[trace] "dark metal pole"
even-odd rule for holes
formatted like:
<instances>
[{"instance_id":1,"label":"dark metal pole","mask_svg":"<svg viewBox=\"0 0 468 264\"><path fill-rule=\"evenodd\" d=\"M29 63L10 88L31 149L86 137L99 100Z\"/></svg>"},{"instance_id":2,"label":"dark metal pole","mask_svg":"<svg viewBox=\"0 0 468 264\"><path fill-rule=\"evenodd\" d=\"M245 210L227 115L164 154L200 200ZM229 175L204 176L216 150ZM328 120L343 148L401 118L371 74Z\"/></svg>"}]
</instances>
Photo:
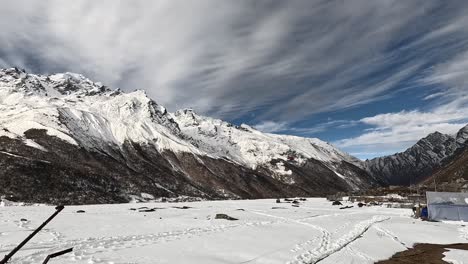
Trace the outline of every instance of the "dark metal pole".
<instances>
[{"instance_id":1,"label":"dark metal pole","mask_svg":"<svg viewBox=\"0 0 468 264\"><path fill-rule=\"evenodd\" d=\"M48 255L42 264L44 264L48 263L48 261L52 258L54 258L65 254L73 251L73 248L69 248L64 250Z\"/></svg>"},{"instance_id":2,"label":"dark metal pole","mask_svg":"<svg viewBox=\"0 0 468 264\"><path fill-rule=\"evenodd\" d=\"M40 231L41 231L44 226L46 225L64 209L64 207L63 205L55 207L56 211L52 216L51 216L44 222L32 233L16 247L0 261L0 264L6 264L14 254L18 251L31 239Z\"/></svg>"}]
</instances>

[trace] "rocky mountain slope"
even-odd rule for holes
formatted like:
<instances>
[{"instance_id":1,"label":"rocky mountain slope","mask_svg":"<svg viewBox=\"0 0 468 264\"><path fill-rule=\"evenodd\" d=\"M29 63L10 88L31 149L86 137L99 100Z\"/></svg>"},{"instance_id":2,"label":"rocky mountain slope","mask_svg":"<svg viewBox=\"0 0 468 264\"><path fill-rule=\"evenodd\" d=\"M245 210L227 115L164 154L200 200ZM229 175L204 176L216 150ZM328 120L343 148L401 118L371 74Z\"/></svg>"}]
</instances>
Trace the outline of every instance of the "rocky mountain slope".
<instances>
[{"instance_id":1,"label":"rocky mountain slope","mask_svg":"<svg viewBox=\"0 0 468 264\"><path fill-rule=\"evenodd\" d=\"M444 160L443 164L441 166L436 172L423 182L424 185L428 186L429 189L433 189L445 191L455 191L455 192L468 190L468 145L465 145L465 147L458 149L454 155L448 159Z\"/></svg>"},{"instance_id":2,"label":"rocky mountain slope","mask_svg":"<svg viewBox=\"0 0 468 264\"><path fill-rule=\"evenodd\" d=\"M426 179L439 169L443 165L452 159L468 145L468 125L461 129L456 135L448 135L437 132L432 133L420 140L410 148L403 152L388 156L376 158L365 162L365 166L370 173L376 177L380 177L384 179L391 185L407 185L420 183Z\"/></svg>"},{"instance_id":3,"label":"rocky mountain slope","mask_svg":"<svg viewBox=\"0 0 468 264\"><path fill-rule=\"evenodd\" d=\"M39 202L83 203L125 202L137 197L173 197L183 195L212 199L225 198L256 198L286 196L319 195L380 185L381 181L367 173L363 162L320 140L262 133L246 125L236 126L223 121L197 115L192 110L184 110L171 113L148 97L142 90L128 93L110 89L99 83L93 82L81 75L69 73L45 76L30 74L17 69L0 70L0 195L14 196L19 200Z\"/></svg>"}]
</instances>

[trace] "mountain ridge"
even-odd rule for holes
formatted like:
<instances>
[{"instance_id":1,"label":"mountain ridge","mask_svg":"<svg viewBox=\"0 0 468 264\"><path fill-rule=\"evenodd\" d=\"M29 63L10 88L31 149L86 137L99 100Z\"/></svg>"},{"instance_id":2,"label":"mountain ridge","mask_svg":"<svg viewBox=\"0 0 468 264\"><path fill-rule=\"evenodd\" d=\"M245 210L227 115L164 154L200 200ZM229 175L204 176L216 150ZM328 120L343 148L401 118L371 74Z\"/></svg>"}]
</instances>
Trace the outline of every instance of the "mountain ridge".
<instances>
[{"instance_id":1,"label":"mountain ridge","mask_svg":"<svg viewBox=\"0 0 468 264\"><path fill-rule=\"evenodd\" d=\"M451 158L460 149L465 147L468 143L468 124L459 130L455 135L444 134L437 131L432 133L421 139L405 151L391 155L380 157L365 161L366 170L376 177L380 177L384 179L391 185L410 185L420 183L433 174L446 160Z\"/></svg>"},{"instance_id":2,"label":"mountain ridge","mask_svg":"<svg viewBox=\"0 0 468 264\"><path fill-rule=\"evenodd\" d=\"M156 197L186 195L210 199L225 198L261 198L283 196L325 195L332 192L370 187L380 185L380 180L367 174L361 161L320 140L263 133L246 125L236 126L221 120L200 116L184 110L171 113L151 99L142 90L127 93L109 88L78 74L69 73L48 75L33 75L17 69L5 69L0 71L0 163L5 169L0 174L0 193L17 196L24 200L33 201L32 193L38 192L39 202L58 201L69 203L94 203L127 201L132 197L147 193ZM52 188L50 198L42 188ZM39 174L50 180L43 181L34 174Z\"/></svg>"},{"instance_id":3,"label":"mountain ridge","mask_svg":"<svg viewBox=\"0 0 468 264\"><path fill-rule=\"evenodd\" d=\"M438 170L428 178L421 183L429 188L429 189L447 191L452 191L456 192L468 190L468 145L459 149L449 158L445 160Z\"/></svg>"},{"instance_id":4,"label":"mountain ridge","mask_svg":"<svg viewBox=\"0 0 468 264\"><path fill-rule=\"evenodd\" d=\"M88 203L121 202L144 196L163 197L190 196L212 199L265 198L284 196L321 196L337 192L371 188L384 185L408 185L422 182L446 163L462 147L466 146L468 139L468 124L454 136L433 132L403 152L366 161L362 161L319 139L264 133L244 124L238 126L222 120L199 115L191 109L182 109L172 113L147 96L143 90L128 92L110 88L98 82L94 82L79 74L65 73L46 75L29 74L16 68L0 70L0 167L4 169L0 174L0 194L16 196L25 201L41 202Z\"/></svg>"}]
</instances>

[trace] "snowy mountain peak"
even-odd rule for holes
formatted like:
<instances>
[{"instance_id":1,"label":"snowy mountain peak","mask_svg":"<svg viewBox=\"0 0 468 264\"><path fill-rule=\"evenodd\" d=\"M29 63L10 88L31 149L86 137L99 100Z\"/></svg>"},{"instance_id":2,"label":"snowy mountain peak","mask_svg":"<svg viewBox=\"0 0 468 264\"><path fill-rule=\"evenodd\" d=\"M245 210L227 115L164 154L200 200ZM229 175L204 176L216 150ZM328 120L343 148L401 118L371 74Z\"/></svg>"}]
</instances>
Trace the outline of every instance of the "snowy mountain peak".
<instances>
[{"instance_id":1,"label":"snowy mountain peak","mask_svg":"<svg viewBox=\"0 0 468 264\"><path fill-rule=\"evenodd\" d=\"M190 108L187 108L178 110L173 114L180 116L178 115L193 115L191 116L197 115L193 109Z\"/></svg>"},{"instance_id":2,"label":"snowy mountain peak","mask_svg":"<svg viewBox=\"0 0 468 264\"><path fill-rule=\"evenodd\" d=\"M13 78L18 78L21 76L26 74L26 71L22 69L14 68L6 68L4 69L0 69L0 78L10 77Z\"/></svg>"},{"instance_id":3,"label":"snowy mountain peak","mask_svg":"<svg viewBox=\"0 0 468 264\"><path fill-rule=\"evenodd\" d=\"M28 129L45 129L50 134L75 145L80 145L92 149L101 148L105 145L122 145L125 141L153 144L158 150L169 149L177 151L197 152L196 148L179 138L180 130L165 108L159 105L149 98L144 91L140 90L128 93L123 93L118 90L111 90L99 83L93 82L81 75L72 73L55 74L46 76L30 74L16 69L1 70L0 79L0 127L9 131L9 136L13 135L20 139Z\"/></svg>"},{"instance_id":4,"label":"snowy mountain peak","mask_svg":"<svg viewBox=\"0 0 468 264\"><path fill-rule=\"evenodd\" d=\"M0 137L5 136L12 139L24 141L42 151L45 149L31 141L26 135L30 129L44 130L47 134L90 152L100 152L119 161L125 155L119 152L123 149L134 148L149 149L163 156L168 152L180 157L188 155L227 162L245 170L265 172L276 180L288 185L307 180L300 178L306 175L322 175L334 179L330 183L354 189L370 183L361 180L368 176L361 161L318 139L264 133L244 124L238 126L222 120L203 116L196 113L190 108L171 113L153 100L142 90L124 93L119 90L112 90L79 74L69 73L62 73L50 75L40 75L30 74L18 69L0 70ZM149 154L154 159L154 154L137 153L143 159ZM171 165L177 171L183 170L175 165ZM168 164L175 164L172 159Z\"/></svg>"},{"instance_id":5,"label":"snowy mountain peak","mask_svg":"<svg viewBox=\"0 0 468 264\"><path fill-rule=\"evenodd\" d=\"M355 158L347 154L340 151L329 144L318 139L263 133L245 124L237 126L221 120L201 116L196 114L191 110L186 110L177 111L174 116L183 134L187 135L191 142L205 152L218 157L228 157L232 160L240 164L253 168L267 164L273 160L292 161L296 164L303 164L309 159L319 160L327 163L332 170L334 170L332 163L337 162L346 161L361 167L361 162ZM279 173L288 173L279 169L275 170Z\"/></svg>"},{"instance_id":6,"label":"snowy mountain peak","mask_svg":"<svg viewBox=\"0 0 468 264\"><path fill-rule=\"evenodd\" d=\"M202 119L202 117L195 113L196 112L192 109L183 109L181 110L177 110L174 114L174 116L184 123L182 124L185 125L198 125L199 123L198 121Z\"/></svg>"},{"instance_id":7,"label":"snowy mountain peak","mask_svg":"<svg viewBox=\"0 0 468 264\"><path fill-rule=\"evenodd\" d=\"M419 140L416 144L416 146L420 146L424 148L432 148L432 146L436 146L441 145L448 141L453 141L454 137L451 135L443 134L437 131L436 131Z\"/></svg>"},{"instance_id":8,"label":"snowy mountain peak","mask_svg":"<svg viewBox=\"0 0 468 264\"><path fill-rule=\"evenodd\" d=\"M63 73L48 75L40 75L30 74L23 70L20 70L16 68L6 69L0 70L0 85L3 88L10 88L12 92L23 92L27 95L42 95L56 97L72 95L79 96L89 96L106 93L115 95L121 93L118 89L113 91L98 82L93 82L87 78L80 74L72 73Z\"/></svg>"},{"instance_id":9,"label":"snowy mountain peak","mask_svg":"<svg viewBox=\"0 0 468 264\"><path fill-rule=\"evenodd\" d=\"M92 81L80 74L70 73L62 73L45 76L29 74L22 70L14 68L0 71L0 96L1 108L8 106L0 115L0 125L20 137L29 128L45 129L50 133L74 144L81 144L88 147L96 148L103 144L111 144L120 145L127 141L155 144L158 149L169 149L177 151L200 152L219 158L228 158L240 164L253 168L275 159L287 161L292 159L300 165L308 159L314 159L326 162L338 162L344 160L360 166L361 162L327 143L317 139L263 133L245 124L239 126L217 119L198 115L191 109L183 109L171 114L165 108L154 101L142 90L126 93L111 90L100 83ZM19 126L17 120L29 125Z\"/></svg>"},{"instance_id":10,"label":"snowy mountain peak","mask_svg":"<svg viewBox=\"0 0 468 264\"><path fill-rule=\"evenodd\" d=\"M198 114L192 109L182 109L184 110L179 110L174 113L175 118L180 125L184 127L195 126L203 126L205 131L210 130L215 133L218 133L218 128L221 127L228 130L234 129L241 130L247 133L249 130L254 131L254 129L247 125L243 124L239 126L233 124L222 120L204 116Z\"/></svg>"},{"instance_id":11,"label":"snowy mountain peak","mask_svg":"<svg viewBox=\"0 0 468 264\"><path fill-rule=\"evenodd\" d=\"M62 94L67 95L73 93L81 95L92 95L101 94L106 92L110 92L111 90L100 83L99 82L95 83L87 78L80 74L71 73L67 72L68 73L63 73L50 75L45 78L51 81L52 87L58 91Z\"/></svg>"}]
</instances>

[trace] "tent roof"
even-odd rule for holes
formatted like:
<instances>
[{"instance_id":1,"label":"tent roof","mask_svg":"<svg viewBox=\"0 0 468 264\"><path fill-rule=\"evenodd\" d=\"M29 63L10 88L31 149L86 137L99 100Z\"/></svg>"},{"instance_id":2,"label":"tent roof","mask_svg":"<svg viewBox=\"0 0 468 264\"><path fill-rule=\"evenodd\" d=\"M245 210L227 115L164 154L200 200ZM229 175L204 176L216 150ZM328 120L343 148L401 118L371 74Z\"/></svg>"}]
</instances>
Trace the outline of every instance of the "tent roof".
<instances>
[{"instance_id":1,"label":"tent roof","mask_svg":"<svg viewBox=\"0 0 468 264\"><path fill-rule=\"evenodd\" d=\"M468 193L445 192L426 192L427 202L428 205L433 205L437 204L442 205L457 205L468 206Z\"/></svg>"}]
</instances>

